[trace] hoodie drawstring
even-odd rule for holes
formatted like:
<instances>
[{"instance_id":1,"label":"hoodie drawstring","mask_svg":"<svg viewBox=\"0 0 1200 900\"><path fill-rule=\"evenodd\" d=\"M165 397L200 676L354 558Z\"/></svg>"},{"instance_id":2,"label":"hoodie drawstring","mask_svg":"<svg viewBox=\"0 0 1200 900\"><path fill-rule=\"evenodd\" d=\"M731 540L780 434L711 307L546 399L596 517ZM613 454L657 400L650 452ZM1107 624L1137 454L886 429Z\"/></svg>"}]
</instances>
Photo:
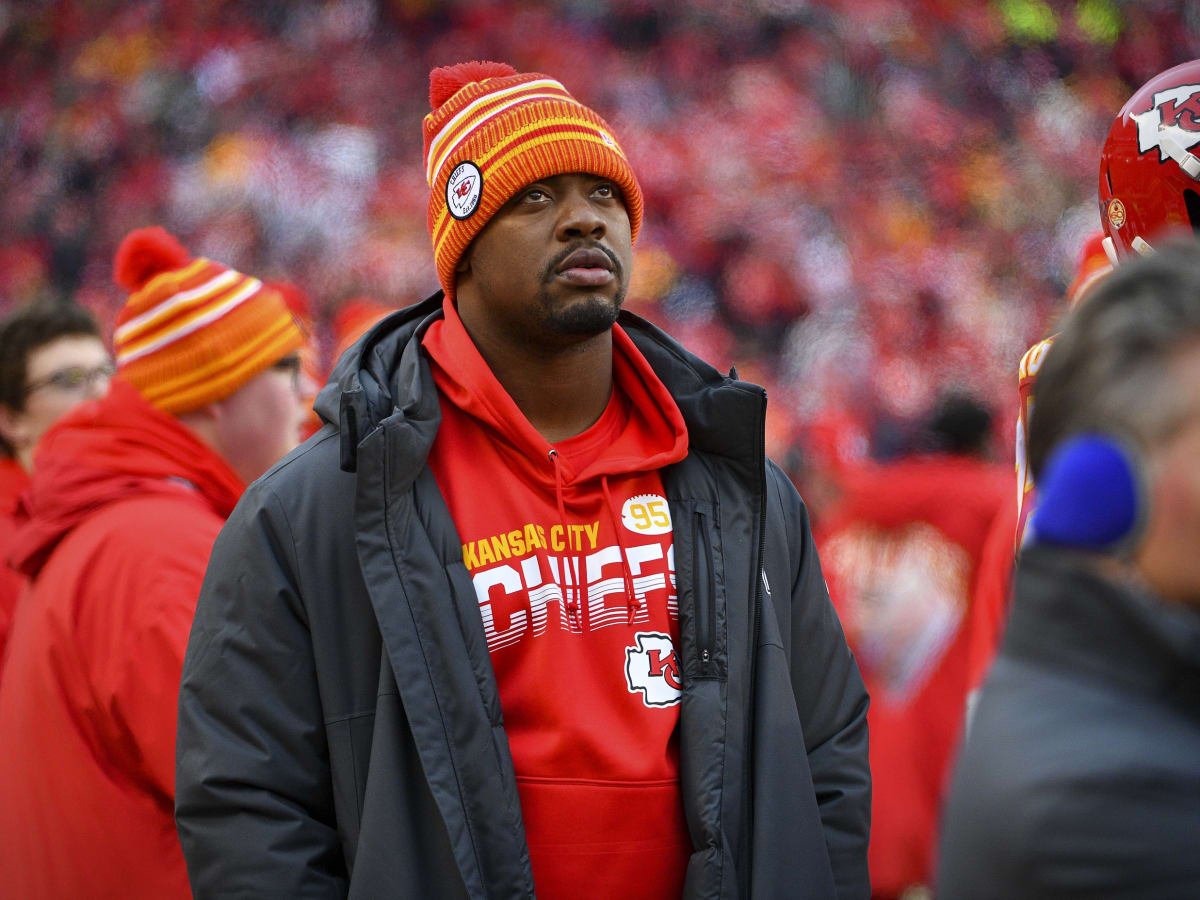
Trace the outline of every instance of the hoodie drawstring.
<instances>
[{"instance_id":1,"label":"hoodie drawstring","mask_svg":"<svg viewBox=\"0 0 1200 900\"><path fill-rule=\"evenodd\" d=\"M614 526L619 551L628 612L628 623L632 624L637 613L644 604L636 598L632 575L628 562L628 549L623 539L621 519L610 489L607 475L602 475L601 480L602 491ZM579 550L573 552L574 566L572 583L568 584L567 572L563 574L563 591L569 621L577 626L582 625L579 606L582 596L580 582L583 575L583 560ZM553 448L548 451L548 457L554 468L556 497L560 523L568 550L572 550L566 514L559 453ZM571 568L568 560L564 558L564 567Z\"/></svg>"},{"instance_id":2,"label":"hoodie drawstring","mask_svg":"<svg viewBox=\"0 0 1200 900\"><path fill-rule=\"evenodd\" d=\"M601 481L603 493L613 522L621 558L622 568L627 600L628 614L628 623L632 625L635 615L643 604L637 598L634 591L631 571L628 564L628 552L622 536L623 530L621 519L614 502L609 485L607 475L603 475Z\"/></svg>"},{"instance_id":3,"label":"hoodie drawstring","mask_svg":"<svg viewBox=\"0 0 1200 900\"><path fill-rule=\"evenodd\" d=\"M569 623L581 626L579 607L581 569L583 564L578 551L574 551L574 570L572 584L568 585L567 571L571 566L567 559L563 560L564 568L562 584ZM559 455L557 450L552 448L547 452L554 469L557 506L564 539L568 550L572 550L566 515Z\"/></svg>"}]
</instances>

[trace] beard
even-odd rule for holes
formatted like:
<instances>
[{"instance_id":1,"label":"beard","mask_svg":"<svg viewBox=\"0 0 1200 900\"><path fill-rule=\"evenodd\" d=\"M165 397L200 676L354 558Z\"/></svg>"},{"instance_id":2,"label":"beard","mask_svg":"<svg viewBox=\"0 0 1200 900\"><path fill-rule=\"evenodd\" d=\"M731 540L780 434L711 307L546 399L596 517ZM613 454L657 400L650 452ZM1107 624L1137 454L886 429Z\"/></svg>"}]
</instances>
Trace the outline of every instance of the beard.
<instances>
[{"instance_id":1,"label":"beard","mask_svg":"<svg viewBox=\"0 0 1200 900\"><path fill-rule=\"evenodd\" d=\"M555 300L544 287L539 297L542 314L542 326L546 331L566 337L592 337L611 329L616 321L627 290L623 284L612 298L597 294L586 295L564 304L561 299Z\"/></svg>"},{"instance_id":2,"label":"beard","mask_svg":"<svg viewBox=\"0 0 1200 900\"><path fill-rule=\"evenodd\" d=\"M617 287L616 292L611 298L599 293L580 296L569 302L553 298L549 289L558 266L582 244L574 244L559 253L547 266L543 273L542 286L538 299L542 315L542 325L546 331L566 337L592 337L610 329L615 323L626 295L627 285L623 268L615 255L607 247L597 247L610 258Z\"/></svg>"}]
</instances>

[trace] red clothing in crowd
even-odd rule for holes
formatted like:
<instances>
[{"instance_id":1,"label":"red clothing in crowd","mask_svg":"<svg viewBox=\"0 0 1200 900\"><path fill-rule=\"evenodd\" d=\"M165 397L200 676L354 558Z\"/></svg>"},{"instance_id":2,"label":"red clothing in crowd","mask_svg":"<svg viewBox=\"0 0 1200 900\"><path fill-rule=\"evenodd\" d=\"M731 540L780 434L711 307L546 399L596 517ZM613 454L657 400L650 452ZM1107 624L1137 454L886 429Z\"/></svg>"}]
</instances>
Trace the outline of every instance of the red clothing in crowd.
<instances>
[{"instance_id":1,"label":"red clothing in crowd","mask_svg":"<svg viewBox=\"0 0 1200 900\"><path fill-rule=\"evenodd\" d=\"M115 379L106 397L78 407L47 433L40 445L29 496L32 520L18 532L14 556L32 583L13 624L4 678L0 683L0 879L5 895L33 900L67 898L166 898L191 896L173 818L175 731L180 670L196 601L214 538L244 487L224 461L173 418L150 407L130 385Z\"/></svg>"},{"instance_id":2,"label":"red clothing in crowd","mask_svg":"<svg viewBox=\"0 0 1200 900\"><path fill-rule=\"evenodd\" d=\"M1018 376L1019 408L1015 448L1017 486L1015 507L1002 510L996 519L986 543L970 621L969 677L971 691L981 686L1002 638L1009 611L1012 576L1017 551L1023 543L1026 526L1036 501L1036 490L1028 463L1028 430L1034 403L1034 387L1037 375L1056 337L1052 335L1029 348L1020 360Z\"/></svg>"},{"instance_id":3,"label":"red clothing in crowd","mask_svg":"<svg viewBox=\"0 0 1200 900\"><path fill-rule=\"evenodd\" d=\"M474 580L513 759L537 894L547 898L587 896L679 897L691 847L680 798L678 732L681 669L675 655L679 628L673 559L672 527L658 469L687 455L687 430L673 400L622 329L613 329L615 390L603 416L583 434L551 445L534 429L482 360L449 302L445 320L432 324L423 340L442 400L442 420L429 461L462 540L464 561Z\"/></svg>"},{"instance_id":4,"label":"red clothing in crowd","mask_svg":"<svg viewBox=\"0 0 1200 900\"><path fill-rule=\"evenodd\" d=\"M823 571L872 699L868 716L873 783L872 828L869 856L873 896L896 897L909 885L931 883L938 817L954 750L960 738L967 688L967 616L981 553L991 521L1004 503L1011 507L1010 480L1003 467L964 458L934 457L904 461L861 472L849 480L843 502L832 513L820 549Z\"/></svg>"},{"instance_id":5,"label":"red clothing in crowd","mask_svg":"<svg viewBox=\"0 0 1200 900\"><path fill-rule=\"evenodd\" d=\"M1018 527L1019 512L1015 504L1003 504L995 517L984 545L969 616L968 631L968 685L971 692L981 686L999 646L1007 620L1010 604L1014 564L1013 539Z\"/></svg>"},{"instance_id":6,"label":"red clothing in crowd","mask_svg":"<svg viewBox=\"0 0 1200 900\"><path fill-rule=\"evenodd\" d=\"M20 496L28 484L28 477L22 466L15 460L9 457L0 457L0 668L17 600L24 582L22 576L10 567L9 558L17 528L17 509Z\"/></svg>"}]
</instances>

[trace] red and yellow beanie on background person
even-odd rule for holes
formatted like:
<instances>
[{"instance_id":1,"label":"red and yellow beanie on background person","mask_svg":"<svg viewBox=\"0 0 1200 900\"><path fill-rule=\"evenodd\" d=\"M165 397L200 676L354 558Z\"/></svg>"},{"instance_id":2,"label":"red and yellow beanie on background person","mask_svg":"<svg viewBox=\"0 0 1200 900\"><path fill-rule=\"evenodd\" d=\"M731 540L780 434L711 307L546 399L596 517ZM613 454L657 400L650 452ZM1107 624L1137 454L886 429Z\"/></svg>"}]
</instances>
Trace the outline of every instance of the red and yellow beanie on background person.
<instances>
[{"instance_id":1,"label":"red and yellow beanie on background person","mask_svg":"<svg viewBox=\"0 0 1200 900\"><path fill-rule=\"evenodd\" d=\"M582 172L610 179L622 190L634 240L640 228L643 210L642 193L627 158L604 119L578 101L557 80L535 73L518 73L509 65L492 62L468 62L432 70L430 77L430 113L424 119L424 159L430 192L428 222L439 280L447 295L453 295L456 267L465 249L491 218L512 197L529 183L555 175Z\"/></svg>"},{"instance_id":2,"label":"red and yellow beanie on background person","mask_svg":"<svg viewBox=\"0 0 1200 900\"><path fill-rule=\"evenodd\" d=\"M305 338L280 294L255 279L208 259L192 257L176 239L159 226L132 231L120 244L114 260L115 283L132 292L117 318L113 339L119 376L133 385L152 406L174 415L190 412L230 396L256 375L303 347Z\"/></svg>"}]
</instances>

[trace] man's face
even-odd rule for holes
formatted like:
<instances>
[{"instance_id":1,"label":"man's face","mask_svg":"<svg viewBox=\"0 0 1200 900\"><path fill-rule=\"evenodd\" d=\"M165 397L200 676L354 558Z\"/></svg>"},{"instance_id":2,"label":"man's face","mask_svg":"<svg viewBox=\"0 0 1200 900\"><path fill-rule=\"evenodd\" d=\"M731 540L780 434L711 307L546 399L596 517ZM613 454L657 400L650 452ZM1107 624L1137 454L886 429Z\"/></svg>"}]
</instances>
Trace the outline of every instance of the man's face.
<instances>
[{"instance_id":1,"label":"man's face","mask_svg":"<svg viewBox=\"0 0 1200 900\"><path fill-rule=\"evenodd\" d=\"M1145 537L1136 555L1136 565L1150 584L1164 599L1200 606L1200 347L1194 347L1175 360L1171 368L1171 379L1177 390L1186 392L1191 412L1181 428L1152 452L1148 461L1151 484L1150 508Z\"/></svg>"},{"instance_id":2,"label":"man's face","mask_svg":"<svg viewBox=\"0 0 1200 900\"><path fill-rule=\"evenodd\" d=\"M589 174L563 174L534 182L516 194L490 221L470 245L459 267L456 290L460 314L473 338L487 342L499 340L535 348L564 347L611 329L625 296L632 260L630 223L620 191L612 181Z\"/></svg>"},{"instance_id":3,"label":"man's face","mask_svg":"<svg viewBox=\"0 0 1200 900\"><path fill-rule=\"evenodd\" d=\"M17 451L18 458L28 469L35 444L55 422L82 401L104 395L112 372L112 360L102 341L97 337L85 335L71 335L55 339L31 352L26 363L25 398L24 407L21 411L5 410L2 425L5 435Z\"/></svg>"},{"instance_id":4,"label":"man's face","mask_svg":"<svg viewBox=\"0 0 1200 900\"><path fill-rule=\"evenodd\" d=\"M298 444L307 411L300 394L300 361L298 355L291 355L255 376L231 395L213 405L217 413L215 441L217 450L247 485L257 478Z\"/></svg>"}]
</instances>

